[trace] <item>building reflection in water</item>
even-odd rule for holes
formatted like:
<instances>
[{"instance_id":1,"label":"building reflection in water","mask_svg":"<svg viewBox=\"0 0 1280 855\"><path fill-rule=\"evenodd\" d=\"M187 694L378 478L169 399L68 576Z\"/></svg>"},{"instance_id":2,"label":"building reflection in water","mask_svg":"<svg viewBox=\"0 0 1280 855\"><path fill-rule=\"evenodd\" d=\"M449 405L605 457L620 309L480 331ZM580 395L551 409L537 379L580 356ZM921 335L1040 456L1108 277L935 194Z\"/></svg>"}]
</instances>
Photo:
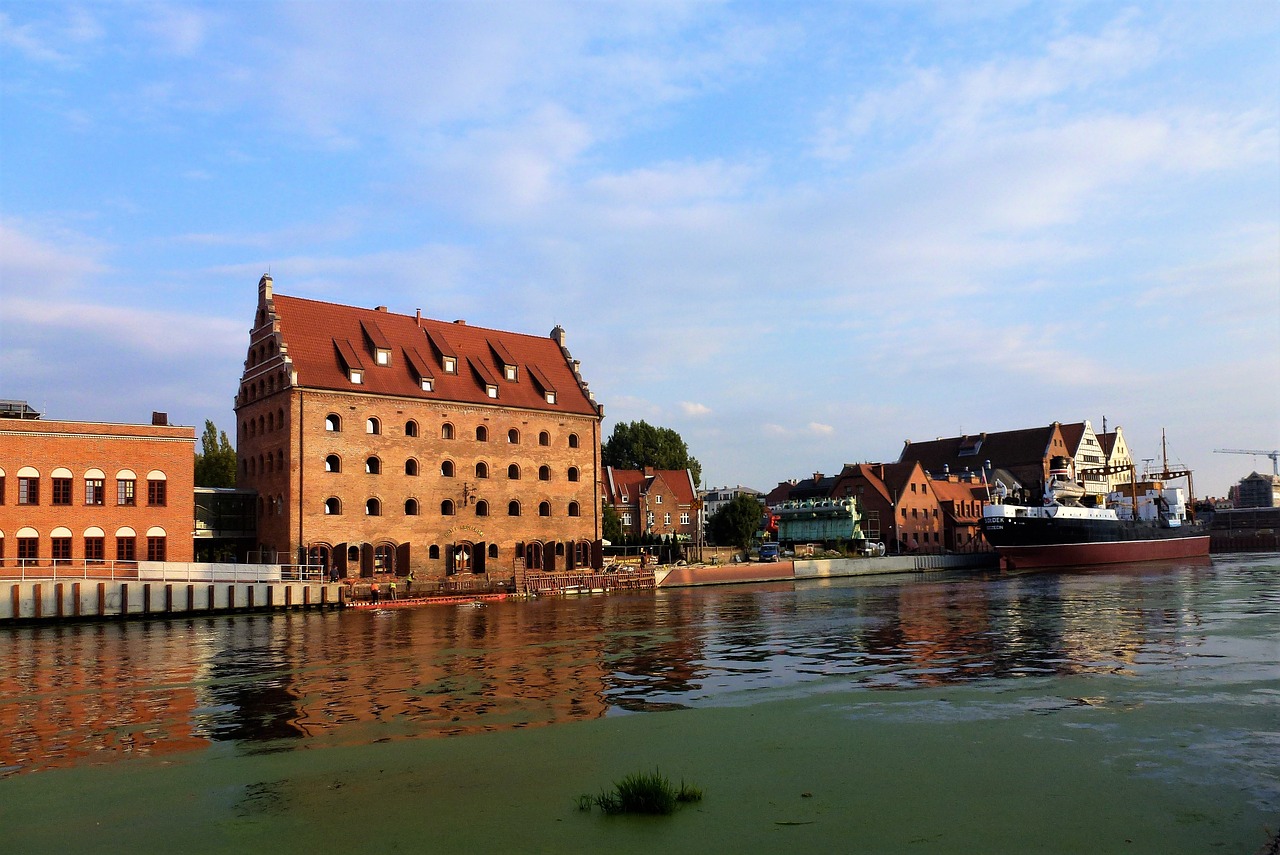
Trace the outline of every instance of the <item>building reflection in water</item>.
<instances>
[{"instance_id":1,"label":"building reflection in water","mask_svg":"<svg viewBox=\"0 0 1280 855\"><path fill-rule=\"evenodd\" d=\"M8 628L0 636L0 774L202 748L229 741L248 751L286 749L301 742L342 744L535 726L633 712L751 702L761 690L788 692L848 687L905 689L1038 674L1123 673L1176 660L1198 635L1194 569L1165 577L1125 573L968 577L676 590L645 594L376 611L249 615L201 619Z\"/></svg>"}]
</instances>

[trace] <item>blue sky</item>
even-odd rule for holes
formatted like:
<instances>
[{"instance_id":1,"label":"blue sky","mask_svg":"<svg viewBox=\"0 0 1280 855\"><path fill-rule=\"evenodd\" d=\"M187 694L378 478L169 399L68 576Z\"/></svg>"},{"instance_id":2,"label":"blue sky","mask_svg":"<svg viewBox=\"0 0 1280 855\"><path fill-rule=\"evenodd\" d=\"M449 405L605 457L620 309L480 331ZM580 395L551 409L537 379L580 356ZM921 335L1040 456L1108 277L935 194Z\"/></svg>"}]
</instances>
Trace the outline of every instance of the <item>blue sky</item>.
<instances>
[{"instance_id":1,"label":"blue sky","mask_svg":"<svg viewBox=\"0 0 1280 855\"><path fill-rule=\"evenodd\" d=\"M26 399L51 418L146 422L154 409L199 428L207 417L234 434L232 408L261 274L270 269L279 292L542 335L560 323L611 425L640 418L681 432L711 485L743 483L760 489L850 462L896 460L903 441L1086 419L1122 426L1137 457L1157 457L1163 427L1175 460L1197 470L1197 494L1216 494L1269 460L1212 453L1215 448L1280 449L1280 6L1273 2L1029 3L993 2L653 3L3 3L0 24L0 397Z\"/></svg>"}]
</instances>

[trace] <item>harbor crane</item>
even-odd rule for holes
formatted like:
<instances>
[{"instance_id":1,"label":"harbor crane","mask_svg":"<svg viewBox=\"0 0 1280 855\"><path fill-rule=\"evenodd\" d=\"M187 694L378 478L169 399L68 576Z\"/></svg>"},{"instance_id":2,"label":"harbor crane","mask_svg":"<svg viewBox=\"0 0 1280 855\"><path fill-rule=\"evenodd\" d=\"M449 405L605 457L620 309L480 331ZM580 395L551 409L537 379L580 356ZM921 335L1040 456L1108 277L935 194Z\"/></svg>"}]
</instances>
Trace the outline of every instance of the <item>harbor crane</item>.
<instances>
[{"instance_id":1,"label":"harbor crane","mask_svg":"<svg viewBox=\"0 0 1280 855\"><path fill-rule=\"evenodd\" d=\"M1221 449L1215 449L1215 453L1228 453L1258 455L1269 457L1273 465L1273 475L1280 475L1280 450L1269 450Z\"/></svg>"}]
</instances>

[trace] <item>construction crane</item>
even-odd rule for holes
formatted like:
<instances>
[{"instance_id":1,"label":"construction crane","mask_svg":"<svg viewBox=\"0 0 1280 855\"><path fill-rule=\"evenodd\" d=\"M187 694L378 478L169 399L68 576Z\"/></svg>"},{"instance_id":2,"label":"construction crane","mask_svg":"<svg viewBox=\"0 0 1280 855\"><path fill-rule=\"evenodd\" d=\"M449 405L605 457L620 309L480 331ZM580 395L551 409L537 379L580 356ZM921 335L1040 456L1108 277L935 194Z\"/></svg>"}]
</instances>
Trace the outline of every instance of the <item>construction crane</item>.
<instances>
[{"instance_id":1,"label":"construction crane","mask_svg":"<svg viewBox=\"0 0 1280 855\"><path fill-rule=\"evenodd\" d=\"M1215 449L1215 453L1226 453L1245 454L1269 457L1273 465L1273 475L1280 475L1280 450L1255 450L1233 449Z\"/></svg>"}]
</instances>

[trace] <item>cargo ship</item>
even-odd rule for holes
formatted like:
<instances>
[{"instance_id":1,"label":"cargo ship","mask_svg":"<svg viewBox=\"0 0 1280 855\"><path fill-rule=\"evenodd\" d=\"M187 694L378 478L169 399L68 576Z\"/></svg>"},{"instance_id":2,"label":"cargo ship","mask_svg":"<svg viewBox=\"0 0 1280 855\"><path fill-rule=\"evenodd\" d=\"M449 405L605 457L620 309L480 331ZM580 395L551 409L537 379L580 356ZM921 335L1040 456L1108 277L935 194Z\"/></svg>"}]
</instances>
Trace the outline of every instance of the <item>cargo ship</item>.
<instances>
[{"instance_id":1,"label":"cargo ship","mask_svg":"<svg viewBox=\"0 0 1280 855\"><path fill-rule=\"evenodd\" d=\"M1100 503L1086 498L1084 488L1070 477L1069 460L1057 456L1050 462L1050 474L1040 506L1009 503L1001 484L984 507L980 527L988 543L995 549L1006 569L1021 569L1097 565L1200 557L1209 555L1209 532L1188 519L1185 495L1180 487L1167 486L1164 479L1146 484L1141 493L1137 484L1108 494ZM1188 472L1170 472L1166 466L1162 477L1190 476Z\"/></svg>"}]
</instances>

